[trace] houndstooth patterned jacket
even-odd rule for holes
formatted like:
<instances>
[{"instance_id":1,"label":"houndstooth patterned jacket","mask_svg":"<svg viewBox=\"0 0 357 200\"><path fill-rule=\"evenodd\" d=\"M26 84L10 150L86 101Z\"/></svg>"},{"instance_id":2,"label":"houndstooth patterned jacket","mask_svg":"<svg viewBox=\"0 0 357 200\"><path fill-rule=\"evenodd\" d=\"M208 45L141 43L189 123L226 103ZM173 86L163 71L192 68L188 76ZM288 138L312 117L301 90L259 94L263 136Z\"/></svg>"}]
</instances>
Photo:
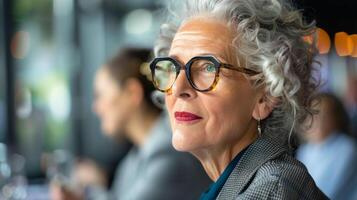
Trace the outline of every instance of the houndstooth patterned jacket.
<instances>
[{"instance_id":1,"label":"houndstooth patterned jacket","mask_svg":"<svg viewBox=\"0 0 357 200\"><path fill-rule=\"evenodd\" d=\"M328 199L319 189L307 171L304 165L292 157L289 153L288 143L282 139L281 135L264 134L254 142L247 150L235 168L230 175L217 198L217 200L255 200L272 199L276 200L280 199L289 200L321 200Z\"/></svg>"}]
</instances>

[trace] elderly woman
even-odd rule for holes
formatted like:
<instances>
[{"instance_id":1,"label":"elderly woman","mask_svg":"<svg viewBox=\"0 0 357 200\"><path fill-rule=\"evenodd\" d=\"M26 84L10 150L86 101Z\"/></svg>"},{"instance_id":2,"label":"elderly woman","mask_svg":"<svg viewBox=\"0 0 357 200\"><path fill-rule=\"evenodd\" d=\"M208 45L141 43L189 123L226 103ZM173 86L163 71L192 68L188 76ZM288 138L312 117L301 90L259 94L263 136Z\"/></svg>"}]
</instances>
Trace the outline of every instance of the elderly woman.
<instances>
[{"instance_id":1,"label":"elderly woman","mask_svg":"<svg viewBox=\"0 0 357 200\"><path fill-rule=\"evenodd\" d=\"M286 1L280 0L186 0L182 8L175 7L179 12L174 14L175 19L162 25L159 39L155 47L156 57L150 65L153 82L157 89L166 93L165 100L169 113L173 134L172 144L177 150L190 152L199 159L206 172L215 183L202 195L201 199L325 199L325 195L319 190L304 166L290 155L289 139L292 133L299 130L302 123L310 111L310 96L316 87L311 78L312 64L315 49L302 38L311 34L316 30L314 24L306 24L302 19L302 15Z\"/></svg>"}]
</instances>

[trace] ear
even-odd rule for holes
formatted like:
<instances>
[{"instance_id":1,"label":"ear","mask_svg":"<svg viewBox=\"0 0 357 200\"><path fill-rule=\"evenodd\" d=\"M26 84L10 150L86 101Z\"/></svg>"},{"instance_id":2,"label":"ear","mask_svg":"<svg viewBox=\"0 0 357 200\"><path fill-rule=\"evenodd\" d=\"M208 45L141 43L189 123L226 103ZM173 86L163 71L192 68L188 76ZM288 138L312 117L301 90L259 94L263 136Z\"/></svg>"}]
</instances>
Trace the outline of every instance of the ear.
<instances>
[{"instance_id":1,"label":"ear","mask_svg":"<svg viewBox=\"0 0 357 200\"><path fill-rule=\"evenodd\" d=\"M123 98L128 98L130 101L134 106L138 106L142 103L144 96L144 90L142 85L137 78L129 78L125 83L125 91L126 97Z\"/></svg>"},{"instance_id":2,"label":"ear","mask_svg":"<svg viewBox=\"0 0 357 200\"><path fill-rule=\"evenodd\" d=\"M255 105L252 116L253 116L254 119L258 120L262 120L268 117L276 105L278 101L278 99L273 97L267 97L266 94L262 94L258 99Z\"/></svg>"}]
</instances>

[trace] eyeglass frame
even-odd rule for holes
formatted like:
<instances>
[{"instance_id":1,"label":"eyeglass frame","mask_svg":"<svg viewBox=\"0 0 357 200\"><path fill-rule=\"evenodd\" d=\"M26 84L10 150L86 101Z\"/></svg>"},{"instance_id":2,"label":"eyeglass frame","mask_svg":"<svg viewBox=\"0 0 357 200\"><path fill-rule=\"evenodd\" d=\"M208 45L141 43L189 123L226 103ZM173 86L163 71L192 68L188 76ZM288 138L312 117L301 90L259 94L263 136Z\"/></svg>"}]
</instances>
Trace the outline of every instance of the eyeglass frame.
<instances>
[{"instance_id":1,"label":"eyeglass frame","mask_svg":"<svg viewBox=\"0 0 357 200\"><path fill-rule=\"evenodd\" d=\"M191 58L186 64L182 65L180 62L173 58L168 56L164 57L158 57L153 59L150 63L150 68L152 77L152 81L156 89L160 91L165 93L169 92L172 88L177 79L178 76L181 70L185 70L185 75L191 86L193 88L197 91L202 92L207 92L211 91L215 88L218 83L219 78L220 68L224 68L240 72L251 76L259 74L257 71L242 67L235 67L234 65L220 62L215 56L211 55L204 55L200 56L196 56ZM191 67L194 61L199 60L199 59L203 59L209 61L213 63L216 70L215 77L213 82L209 88L201 90L196 86L191 78ZM175 79L172 84L168 89L164 90L160 89L155 82L155 68L157 63L162 61L169 61L173 63L175 67L176 71L176 75Z\"/></svg>"}]
</instances>

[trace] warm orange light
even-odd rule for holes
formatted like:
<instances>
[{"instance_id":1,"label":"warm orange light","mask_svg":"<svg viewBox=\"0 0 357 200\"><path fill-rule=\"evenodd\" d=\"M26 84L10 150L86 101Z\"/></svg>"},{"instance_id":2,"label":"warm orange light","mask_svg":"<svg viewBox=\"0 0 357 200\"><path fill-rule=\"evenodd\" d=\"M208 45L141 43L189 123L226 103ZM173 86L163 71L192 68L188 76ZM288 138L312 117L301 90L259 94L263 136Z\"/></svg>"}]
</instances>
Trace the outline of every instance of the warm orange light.
<instances>
[{"instance_id":1,"label":"warm orange light","mask_svg":"<svg viewBox=\"0 0 357 200\"><path fill-rule=\"evenodd\" d=\"M357 34L354 34L350 35L350 37L353 43L353 49L350 55L352 56L350 57L357 57Z\"/></svg>"},{"instance_id":2,"label":"warm orange light","mask_svg":"<svg viewBox=\"0 0 357 200\"><path fill-rule=\"evenodd\" d=\"M335 34L335 47L338 55L341 56L346 56L351 55L351 54L353 50L353 44L352 40L348 35L347 33L343 32L339 32Z\"/></svg>"},{"instance_id":3,"label":"warm orange light","mask_svg":"<svg viewBox=\"0 0 357 200\"><path fill-rule=\"evenodd\" d=\"M318 50L320 54L325 54L329 52L331 45L331 41L329 36L327 32L324 30L320 28L317 28L315 33L311 34L313 35L305 36L304 39L307 43L312 44L314 40L315 35L316 37L316 47Z\"/></svg>"},{"instance_id":4,"label":"warm orange light","mask_svg":"<svg viewBox=\"0 0 357 200\"><path fill-rule=\"evenodd\" d=\"M331 41L329 36L327 32L324 30L320 28L318 28L317 31L317 47L319 51L320 54L327 54L329 52L331 45Z\"/></svg>"}]
</instances>

